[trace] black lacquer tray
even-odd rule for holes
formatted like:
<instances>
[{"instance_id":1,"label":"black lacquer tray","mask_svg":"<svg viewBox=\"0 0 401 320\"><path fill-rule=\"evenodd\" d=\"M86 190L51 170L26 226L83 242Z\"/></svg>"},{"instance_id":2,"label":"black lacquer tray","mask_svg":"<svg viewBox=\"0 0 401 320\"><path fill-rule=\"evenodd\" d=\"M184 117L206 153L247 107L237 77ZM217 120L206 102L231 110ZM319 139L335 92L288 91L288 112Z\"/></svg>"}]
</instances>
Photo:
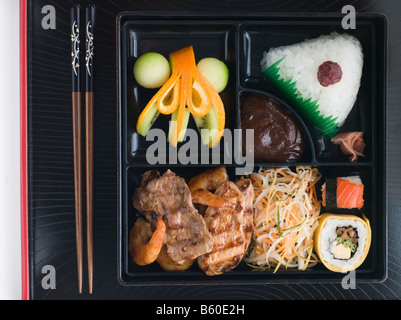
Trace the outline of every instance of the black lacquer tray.
<instances>
[{"instance_id":1,"label":"black lacquer tray","mask_svg":"<svg viewBox=\"0 0 401 320\"><path fill-rule=\"evenodd\" d=\"M165 274L156 266L143 269L134 266L126 250L127 233L137 215L130 204L133 190L139 182L140 174L149 168L143 156L144 144L133 154L131 144L138 110L147 98L143 91L137 90L139 100L129 94L135 92L128 85L134 83L129 70L134 59L148 48L139 45L137 52L130 47L135 39L151 40L165 26L172 27L173 22L195 28L200 34L214 31L212 53L228 59L233 78L224 99L233 103L228 123L231 128L238 127L238 100L243 89L267 92L286 102L284 97L260 77L258 63L248 65L247 59L259 61L261 54L271 46L304 40L304 36L315 36L334 30L341 31L342 8L351 3L347 0L331 1L285 1L263 0L238 1L190 0L185 1L161 0L75 0L20 0L26 11L20 26L26 26L26 69L21 71L26 78L26 106L21 110L26 132L26 171L22 171L26 184L26 202L23 207L26 221L25 283L28 298L34 300L106 299L115 300L160 300L194 300L378 300L401 299L401 248L400 233L401 193L400 102L401 46L399 34L401 3L397 0L352 0L357 14L357 30L347 30L362 40L367 61L361 94L344 130L365 129L368 144L366 158L352 165L334 149L323 154L319 152L323 141L314 139L313 149L305 163L317 165L325 176L357 172L366 180L368 208L366 213L372 224L374 242L366 263L358 269L356 287L345 291L340 282L342 277L319 267L306 272L252 273L243 264L234 273L211 279L205 276L195 267L188 274L176 275ZM85 272L83 294L78 293L75 238L70 52L70 8L77 2L84 8L90 1L97 7L95 78L94 249L94 293L89 296ZM43 7L53 5L56 12L56 29L43 30ZM56 289L43 289L44 267L51 265L56 269ZM176 165L173 169L186 178L202 170L202 166L194 166L188 171L185 166ZM118 70L122 58L127 59L126 78ZM196 49L197 59L210 54L205 50ZM173 47L154 47L167 55ZM227 43L233 51L227 52L220 48ZM126 39L122 39L124 23L127 23ZM236 166L228 166L228 172L233 175ZM126 42L124 52L118 38ZM188 34L180 39L189 44ZM227 34L227 40L218 40ZM84 259L84 271L88 263Z\"/></svg>"},{"instance_id":2,"label":"black lacquer tray","mask_svg":"<svg viewBox=\"0 0 401 320\"><path fill-rule=\"evenodd\" d=\"M139 267L135 265L128 251L129 232L138 214L132 206L133 191L141 184L141 174L156 167L146 162L146 152L151 143L136 133L135 126L140 113L156 91L144 89L137 85L132 72L134 63L139 56L148 52L158 52L166 56L175 51L188 46L193 46L197 61L207 57L215 57L226 62L230 71L230 81L222 96L227 115L226 128L233 131L240 128L241 97L248 92L252 92L271 96L286 106L298 119L305 130L307 151L301 163L255 163L255 171L261 167L304 166L316 166L325 178L360 175L365 185L365 205L362 213L369 219L373 230L372 246L367 259L356 273L357 282L383 282L387 276L387 200L386 175L386 142L387 21L384 16L376 14L357 15L358 29L346 31L357 37L362 44L365 57L362 82L356 105L340 132L363 131L367 146L364 157L356 163L350 163L337 147L321 137L315 130L303 121L302 116L295 111L282 93L278 92L261 74L260 63L264 52L274 47L296 43L336 31L344 32L341 23L344 16L331 14L248 14L136 13L124 12L119 15L117 22L117 34L119 109L119 270L120 281L124 285L235 284L292 283L339 283L345 275L331 272L320 265L306 271L289 270L276 273L254 271L244 263L233 271L218 277L208 277L195 265L185 272L165 272L156 264L146 267ZM163 173L169 169L187 180L206 169L198 162L182 165L178 163L169 165L157 164L157 169ZM155 126L167 132L169 118L165 117L156 121ZM225 165L232 179L235 179L235 164ZM225 153L228 148L222 148L221 160L234 155ZM196 128L194 123L190 123L190 128ZM340 210L334 212L345 213Z\"/></svg>"}]
</instances>

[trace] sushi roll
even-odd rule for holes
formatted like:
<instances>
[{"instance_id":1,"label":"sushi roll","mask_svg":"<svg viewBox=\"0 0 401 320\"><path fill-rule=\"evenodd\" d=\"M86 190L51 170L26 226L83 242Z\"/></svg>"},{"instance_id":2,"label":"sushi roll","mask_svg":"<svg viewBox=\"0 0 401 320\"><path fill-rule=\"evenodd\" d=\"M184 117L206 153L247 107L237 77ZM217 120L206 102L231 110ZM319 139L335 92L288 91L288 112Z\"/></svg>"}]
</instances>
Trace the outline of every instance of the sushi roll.
<instances>
[{"instance_id":1,"label":"sushi roll","mask_svg":"<svg viewBox=\"0 0 401 320\"><path fill-rule=\"evenodd\" d=\"M335 32L328 35L323 35L317 38L291 45L273 48L264 54L261 64L263 75L273 84L278 87L305 119L320 132L323 137L330 139L336 135L346 120L356 101L361 84L364 60L363 50L359 40L348 34L340 34Z\"/></svg>"},{"instance_id":2,"label":"sushi roll","mask_svg":"<svg viewBox=\"0 0 401 320\"><path fill-rule=\"evenodd\" d=\"M364 186L360 177L358 176L354 176L350 177L342 177L334 179L326 179L326 181L322 187L322 205L327 209L356 209L361 210L364 205Z\"/></svg>"},{"instance_id":3,"label":"sushi roll","mask_svg":"<svg viewBox=\"0 0 401 320\"><path fill-rule=\"evenodd\" d=\"M319 225L314 234L314 249L320 260L330 271L344 273L357 269L365 260L369 252L371 241L371 229L369 221L365 216L363 220L357 216L347 215L323 214L319 220Z\"/></svg>"}]
</instances>

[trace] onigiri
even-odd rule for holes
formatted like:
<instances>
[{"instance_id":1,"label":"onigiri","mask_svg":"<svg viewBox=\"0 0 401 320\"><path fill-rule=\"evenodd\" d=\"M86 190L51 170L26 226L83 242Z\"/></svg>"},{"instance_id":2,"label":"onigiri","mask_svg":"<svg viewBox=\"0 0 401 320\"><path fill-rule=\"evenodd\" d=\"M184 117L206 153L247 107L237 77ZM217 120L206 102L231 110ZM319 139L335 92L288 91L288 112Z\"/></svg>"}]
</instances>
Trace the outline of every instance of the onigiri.
<instances>
[{"instance_id":1,"label":"onigiri","mask_svg":"<svg viewBox=\"0 0 401 320\"><path fill-rule=\"evenodd\" d=\"M333 33L292 45L273 48L264 53L261 63L262 71L265 77L281 89L292 101L300 113L327 138L332 138L347 119L356 102L362 79L364 56L362 46L359 40L352 35Z\"/></svg>"}]
</instances>

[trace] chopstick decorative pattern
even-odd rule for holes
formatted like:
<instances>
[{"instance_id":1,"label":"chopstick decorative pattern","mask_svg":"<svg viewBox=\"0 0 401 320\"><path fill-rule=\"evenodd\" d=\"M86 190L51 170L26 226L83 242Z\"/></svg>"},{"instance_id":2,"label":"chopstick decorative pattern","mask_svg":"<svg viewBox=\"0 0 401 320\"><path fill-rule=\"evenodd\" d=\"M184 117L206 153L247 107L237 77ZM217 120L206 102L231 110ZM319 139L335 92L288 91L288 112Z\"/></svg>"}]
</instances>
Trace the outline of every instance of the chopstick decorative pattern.
<instances>
[{"instance_id":1,"label":"chopstick decorative pattern","mask_svg":"<svg viewBox=\"0 0 401 320\"><path fill-rule=\"evenodd\" d=\"M80 65L79 66L80 46L80 33L78 23L80 21L77 21L78 17L74 19L72 23L71 37L72 45L72 50L71 54L72 58L72 65L73 71L75 76L78 77L78 72Z\"/></svg>"},{"instance_id":2,"label":"chopstick decorative pattern","mask_svg":"<svg viewBox=\"0 0 401 320\"><path fill-rule=\"evenodd\" d=\"M89 19L89 21L87 21L86 30L86 59L85 57L86 65L86 69L89 76L92 76L93 61L94 51L94 36L93 29L94 27L92 19ZM87 14L90 12L88 9ZM88 20L88 15L87 18Z\"/></svg>"},{"instance_id":3,"label":"chopstick decorative pattern","mask_svg":"<svg viewBox=\"0 0 401 320\"><path fill-rule=\"evenodd\" d=\"M86 49L85 56L86 78L86 92L93 92L93 82L94 60L94 36L95 20L96 10L94 5L89 5L86 9L86 29L85 27L86 35Z\"/></svg>"},{"instance_id":4,"label":"chopstick decorative pattern","mask_svg":"<svg viewBox=\"0 0 401 320\"><path fill-rule=\"evenodd\" d=\"M72 96L73 118L74 160L75 211L76 221L76 238L79 293L82 293L83 271L83 235L82 224L83 220L82 187L82 150L81 146L82 142L81 121L81 86L80 41L81 7L75 4L71 10L71 46L72 68ZM85 65L86 85L85 91L86 143L86 196L87 248L89 292L91 295L93 291L93 178L94 146L94 102L93 83L94 47L95 7L91 5L86 8L86 19L85 23L86 39Z\"/></svg>"}]
</instances>

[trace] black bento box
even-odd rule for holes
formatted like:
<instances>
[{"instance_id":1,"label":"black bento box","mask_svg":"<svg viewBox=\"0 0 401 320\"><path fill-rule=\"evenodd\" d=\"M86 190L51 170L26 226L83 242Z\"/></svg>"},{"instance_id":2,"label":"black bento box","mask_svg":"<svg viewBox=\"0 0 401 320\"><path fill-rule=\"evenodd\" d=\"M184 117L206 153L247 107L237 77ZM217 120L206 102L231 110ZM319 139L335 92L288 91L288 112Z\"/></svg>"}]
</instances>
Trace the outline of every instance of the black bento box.
<instances>
[{"instance_id":1,"label":"black bento box","mask_svg":"<svg viewBox=\"0 0 401 320\"><path fill-rule=\"evenodd\" d=\"M362 44L365 57L362 82L357 102L341 131L363 131L367 146L364 157L356 163L351 163L325 140L319 137L313 129L305 125L309 143L307 155L301 163L255 163L255 171L260 167L288 166L293 167L301 165L318 167L324 178L360 175L365 185L365 205L363 213L370 221L372 229L372 245L367 259L356 271L356 282L383 282L387 276L387 243L386 122L387 42L387 21L384 16L376 14L357 14L357 29L343 30L341 22L344 16L333 14L203 14L181 13L134 13L126 12L119 15L117 25L118 90L119 192L118 257L119 277L120 283L127 286L144 285L224 284L305 283L340 283L345 276L328 270L321 264L307 271L289 270L276 272L270 271L253 271L244 262L233 271L217 277L208 277L195 265L185 272L165 272L156 263L146 267L137 267L128 253L129 233L138 214L131 203L134 190L141 184L141 174L150 169L157 169L162 172L170 169L186 180L205 169L205 165L180 165L180 163L168 165L149 165L146 160L146 150L151 144L136 133L136 122L144 107L156 92L138 87L133 76L134 61L141 55L148 52L159 52L167 57L172 52L188 46L193 46L197 60L212 56L226 62L230 72L230 81L222 96L227 115L226 128L233 130L240 129L240 101L243 94L249 91L273 96L283 104L287 106L286 98L263 78L260 68L263 52L270 48L296 43L335 31L348 33L357 37ZM155 126L168 132L168 117L157 120ZM234 178L236 164L224 165ZM191 122L189 127L195 129L195 124ZM302 115L296 114L302 121Z\"/></svg>"}]
</instances>

